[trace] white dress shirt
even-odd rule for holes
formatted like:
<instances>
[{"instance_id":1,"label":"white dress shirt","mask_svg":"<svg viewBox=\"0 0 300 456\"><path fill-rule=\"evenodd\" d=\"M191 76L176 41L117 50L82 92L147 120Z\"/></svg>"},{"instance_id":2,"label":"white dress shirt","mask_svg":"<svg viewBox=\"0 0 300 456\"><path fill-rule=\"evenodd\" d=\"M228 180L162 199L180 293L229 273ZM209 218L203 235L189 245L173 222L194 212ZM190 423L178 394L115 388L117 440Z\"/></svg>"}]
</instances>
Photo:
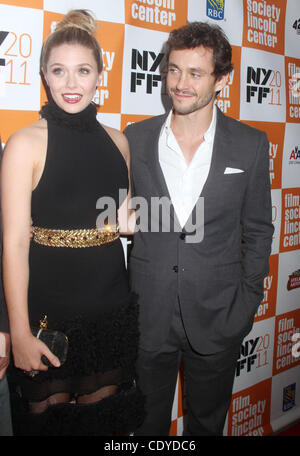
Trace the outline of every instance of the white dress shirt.
<instances>
[{"instance_id":1,"label":"white dress shirt","mask_svg":"<svg viewBox=\"0 0 300 456\"><path fill-rule=\"evenodd\" d=\"M212 121L208 129L204 135L204 140L197 149L190 163L187 164L181 149L170 127L172 112L171 110L161 130L159 141L159 162L162 169L168 190L180 225L184 227L200 195L208 176L211 164L212 152L216 126L216 106L214 105Z\"/></svg>"}]
</instances>

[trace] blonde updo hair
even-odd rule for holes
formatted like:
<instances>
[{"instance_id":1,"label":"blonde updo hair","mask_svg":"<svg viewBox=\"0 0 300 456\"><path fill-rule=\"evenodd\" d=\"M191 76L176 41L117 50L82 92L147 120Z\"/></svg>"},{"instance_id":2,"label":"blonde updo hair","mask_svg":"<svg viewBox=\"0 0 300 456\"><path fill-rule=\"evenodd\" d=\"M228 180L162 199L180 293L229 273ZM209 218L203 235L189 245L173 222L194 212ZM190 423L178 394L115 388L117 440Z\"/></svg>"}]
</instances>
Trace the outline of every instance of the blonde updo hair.
<instances>
[{"instance_id":1,"label":"blonde updo hair","mask_svg":"<svg viewBox=\"0 0 300 456\"><path fill-rule=\"evenodd\" d=\"M63 44L78 44L92 50L95 59L97 64L98 72L101 73L103 66L102 52L99 44L95 37L95 32L98 24L89 11L79 9L77 10L72 10L58 23L54 32L48 36L43 45L41 56L41 69L46 71L46 69L50 54L52 49Z\"/></svg>"}]
</instances>

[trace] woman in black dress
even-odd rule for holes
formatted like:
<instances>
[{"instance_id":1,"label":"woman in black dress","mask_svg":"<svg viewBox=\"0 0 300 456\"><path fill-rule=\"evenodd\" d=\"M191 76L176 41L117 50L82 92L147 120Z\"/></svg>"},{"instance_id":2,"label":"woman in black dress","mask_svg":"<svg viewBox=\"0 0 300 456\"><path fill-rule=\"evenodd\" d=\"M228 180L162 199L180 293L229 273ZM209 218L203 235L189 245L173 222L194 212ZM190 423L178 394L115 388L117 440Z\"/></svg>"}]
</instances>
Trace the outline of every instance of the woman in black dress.
<instances>
[{"instance_id":1,"label":"woman in black dress","mask_svg":"<svg viewBox=\"0 0 300 456\"><path fill-rule=\"evenodd\" d=\"M130 433L141 424L143 416L143 400L135 385L135 365L138 343L137 304L129 292L122 245L118 235L127 229L127 201L119 201L119 194L127 194L129 186L128 177L129 149L125 137L118 131L100 124L96 118L96 108L92 101L96 87L100 83L103 66L101 50L94 36L96 22L86 10L74 10L67 14L44 44L41 59L42 72L50 93L49 101L43 108L38 122L13 134L6 145L2 167L3 251L4 284L9 313L14 364L11 374L11 380L18 394L13 409L15 433L29 435L106 435ZM30 328L37 325L47 315L48 328L64 332L68 336L69 346L66 362L62 365L42 341L33 336ZM102 197L111 202L110 213L115 211L116 225L99 226L99 201ZM28 235L31 216L34 224L34 238L30 241ZM25 374L33 370L40 371L33 378ZM50 368L43 363L43 356L51 362Z\"/></svg>"}]
</instances>

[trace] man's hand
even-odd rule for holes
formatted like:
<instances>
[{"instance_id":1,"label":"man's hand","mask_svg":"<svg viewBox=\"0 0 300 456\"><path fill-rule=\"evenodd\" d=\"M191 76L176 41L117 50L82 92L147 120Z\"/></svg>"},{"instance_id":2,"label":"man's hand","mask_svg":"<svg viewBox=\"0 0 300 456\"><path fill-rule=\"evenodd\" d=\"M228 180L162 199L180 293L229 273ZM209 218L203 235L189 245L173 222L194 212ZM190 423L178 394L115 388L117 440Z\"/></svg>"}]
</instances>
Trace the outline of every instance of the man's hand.
<instances>
[{"instance_id":1,"label":"man's hand","mask_svg":"<svg viewBox=\"0 0 300 456\"><path fill-rule=\"evenodd\" d=\"M0 333L0 381L4 376L9 363L10 347L10 335L7 333Z\"/></svg>"}]
</instances>

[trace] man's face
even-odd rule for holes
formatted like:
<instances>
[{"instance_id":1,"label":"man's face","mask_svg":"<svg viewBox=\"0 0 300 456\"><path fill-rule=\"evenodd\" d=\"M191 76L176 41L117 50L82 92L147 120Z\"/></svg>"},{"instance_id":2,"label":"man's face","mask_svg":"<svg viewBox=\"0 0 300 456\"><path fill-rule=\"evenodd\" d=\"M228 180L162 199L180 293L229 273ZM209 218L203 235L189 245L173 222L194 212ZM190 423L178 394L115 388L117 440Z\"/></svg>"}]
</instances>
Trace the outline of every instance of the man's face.
<instances>
[{"instance_id":1,"label":"man's face","mask_svg":"<svg viewBox=\"0 0 300 456\"><path fill-rule=\"evenodd\" d=\"M175 50L171 51L169 58L168 68L167 85L168 91L173 103L174 110L179 114L188 114L200 110L209 105L213 105L216 91L222 90L227 81L227 75L220 77L217 82L213 73L214 69L213 56L213 50L200 46L192 49Z\"/></svg>"}]
</instances>

